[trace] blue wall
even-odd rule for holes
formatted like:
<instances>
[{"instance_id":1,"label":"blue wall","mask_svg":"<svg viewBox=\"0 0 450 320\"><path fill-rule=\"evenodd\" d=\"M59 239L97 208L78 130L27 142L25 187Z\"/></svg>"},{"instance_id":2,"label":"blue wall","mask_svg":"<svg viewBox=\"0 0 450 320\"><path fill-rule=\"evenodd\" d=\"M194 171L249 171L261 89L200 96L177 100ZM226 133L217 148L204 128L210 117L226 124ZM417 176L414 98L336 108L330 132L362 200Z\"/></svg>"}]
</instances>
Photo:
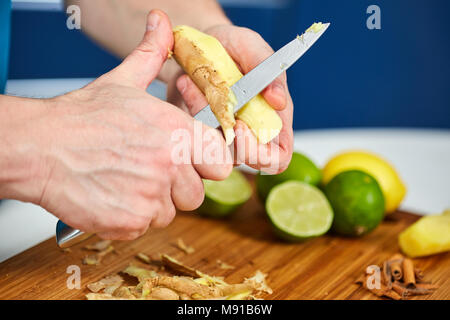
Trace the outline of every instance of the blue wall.
<instances>
[{"instance_id":1,"label":"blue wall","mask_svg":"<svg viewBox=\"0 0 450 320\"><path fill-rule=\"evenodd\" d=\"M299 12L297 28L302 30L315 18L319 20L332 22L332 27L313 51L291 70L290 77L296 91L296 127L311 128L318 126L334 127L349 126L399 126L450 127L450 23L448 16L450 9L450 1L446 0L386 0L382 1L352 0L342 1L301 1L294 11ZM365 8L376 2L381 7L382 23L382 30L367 30ZM301 110L309 110L304 115Z\"/></svg>"},{"instance_id":2,"label":"blue wall","mask_svg":"<svg viewBox=\"0 0 450 320\"><path fill-rule=\"evenodd\" d=\"M120 61L101 49L82 33L77 30L69 30L66 26L66 15L62 12L52 11L48 12L40 11L13 11L11 30L10 75L10 79L51 78L96 77L116 66Z\"/></svg>"},{"instance_id":3,"label":"blue wall","mask_svg":"<svg viewBox=\"0 0 450 320\"><path fill-rule=\"evenodd\" d=\"M312 128L370 126L433 127L450 128L450 22L447 17L450 12L450 0L340 0L305 0L292 2L283 9L225 8L234 23L252 28L261 33L276 50L315 21L328 21L333 24L320 41L296 64L288 72L289 85L295 104L294 128L299 129ZM68 30L65 26L66 16L61 12L28 12L18 11L13 13L11 49L10 78L91 77L100 75L117 64L118 60L99 48L78 31ZM366 25L366 9L372 3L381 7L381 30L367 30Z\"/></svg>"}]
</instances>

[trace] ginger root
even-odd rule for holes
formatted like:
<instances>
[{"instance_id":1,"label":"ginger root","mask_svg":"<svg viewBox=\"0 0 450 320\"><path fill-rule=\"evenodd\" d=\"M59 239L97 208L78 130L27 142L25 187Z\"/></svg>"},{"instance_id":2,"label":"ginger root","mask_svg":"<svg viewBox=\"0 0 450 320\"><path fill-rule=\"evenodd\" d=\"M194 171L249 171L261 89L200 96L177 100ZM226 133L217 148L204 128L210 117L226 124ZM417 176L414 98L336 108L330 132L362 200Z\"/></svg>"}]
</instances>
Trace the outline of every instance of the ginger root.
<instances>
[{"instance_id":1,"label":"ginger root","mask_svg":"<svg viewBox=\"0 0 450 320\"><path fill-rule=\"evenodd\" d=\"M188 26L181 25L174 28L174 58L204 94L209 103L211 108L222 128L227 144L231 144L235 136L234 129L235 123L234 107L236 103L235 98L230 88L235 83L243 76L233 60L219 41L213 37ZM264 99L261 95L257 95L236 113L236 117L246 123L260 143L266 144L278 135L282 127L282 121L276 112Z\"/></svg>"}]
</instances>

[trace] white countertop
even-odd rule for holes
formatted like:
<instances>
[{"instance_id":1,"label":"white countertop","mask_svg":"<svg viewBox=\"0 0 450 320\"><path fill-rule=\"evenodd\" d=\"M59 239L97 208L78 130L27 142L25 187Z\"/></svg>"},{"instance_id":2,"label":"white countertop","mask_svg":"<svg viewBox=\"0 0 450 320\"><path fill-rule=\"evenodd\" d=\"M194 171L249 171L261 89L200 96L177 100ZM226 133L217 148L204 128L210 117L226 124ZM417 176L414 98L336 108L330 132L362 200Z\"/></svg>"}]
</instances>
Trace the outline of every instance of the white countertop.
<instances>
[{"instance_id":1,"label":"white countertop","mask_svg":"<svg viewBox=\"0 0 450 320\"><path fill-rule=\"evenodd\" d=\"M409 189L402 206L403 209L423 214L431 214L438 213L450 207L450 193L449 189L450 173L450 130L387 129L340 129L338 130L320 130L300 131L295 134L295 150L305 153L321 167L332 155L347 149L363 149L373 151L387 158L397 169ZM0 201L0 262L37 244L53 236L57 219L53 216L38 206L11 200ZM24 96L53 96L82 86L89 82L89 79L72 79L68 80L47 80L39 81L25 80L9 81L7 88L7 93ZM159 83L149 88L149 92L162 98L164 97L164 87Z\"/></svg>"},{"instance_id":2,"label":"white countertop","mask_svg":"<svg viewBox=\"0 0 450 320\"><path fill-rule=\"evenodd\" d=\"M450 130L402 129L339 129L337 130L316 130L299 132L295 134L295 150L303 152L307 155L320 167L324 166L330 157L337 153L351 149L362 149L371 151L384 157L395 167L408 188L407 194L401 206L402 209L423 214L434 214L442 212L445 208L450 208Z\"/></svg>"}]
</instances>

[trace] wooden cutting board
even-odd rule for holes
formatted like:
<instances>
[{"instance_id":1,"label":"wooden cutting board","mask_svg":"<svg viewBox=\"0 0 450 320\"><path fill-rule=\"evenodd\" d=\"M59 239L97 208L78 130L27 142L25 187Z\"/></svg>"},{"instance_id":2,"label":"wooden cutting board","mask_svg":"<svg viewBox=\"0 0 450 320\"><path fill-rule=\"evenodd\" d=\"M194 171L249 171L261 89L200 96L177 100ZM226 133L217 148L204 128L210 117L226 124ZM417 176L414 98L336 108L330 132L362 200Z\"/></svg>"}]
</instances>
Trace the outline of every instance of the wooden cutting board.
<instances>
[{"instance_id":1,"label":"wooden cutting board","mask_svg":"<svg viewBox=\"0 0 450 320\"><path fill-rule=\"evenodd\" d=\"M95 242L99 239L94 237L72 248L70 254L57 248L54 237L0 264L0 299L85 299L86 285L125 268L130 262L145 267L135 256L139 251L151 256L162 252L171 255L186 264L212 275L223 276L230 283L242 282L243 278L252 276L257 269L268 274L268 282L274 293L262 297L268 299L379 299L354 283L369 265L376 264L381 265L383 261L398 251L397 234L418 219L418 216L404 212L397 212L387 218L376 230L362 238L346 238L328 235L304 243L296 244L282 242L275 237L265 216L263 205L254 197L231 217L225 220L217 220L204 218L192 213L179 213L172 224L167 229L151 230L144 236L132 242L113 242L117 252L107 255L99 266L82 265L82 260L89 252L81 248L87 244ZM414 259L415 264L423 270L427 279L441 287L431 295L417 297L413 299L450 299L450 252L420 259ZM66 282L69 276L66 272L69 265L78 265L81 270L81 289L67 289ZM182 238L186 244L195 247L195 253L187 255L174 246L178 238ZM236 267L232 270L224 270L219 267L217 259Z\"/></svg>"}]
</instances>

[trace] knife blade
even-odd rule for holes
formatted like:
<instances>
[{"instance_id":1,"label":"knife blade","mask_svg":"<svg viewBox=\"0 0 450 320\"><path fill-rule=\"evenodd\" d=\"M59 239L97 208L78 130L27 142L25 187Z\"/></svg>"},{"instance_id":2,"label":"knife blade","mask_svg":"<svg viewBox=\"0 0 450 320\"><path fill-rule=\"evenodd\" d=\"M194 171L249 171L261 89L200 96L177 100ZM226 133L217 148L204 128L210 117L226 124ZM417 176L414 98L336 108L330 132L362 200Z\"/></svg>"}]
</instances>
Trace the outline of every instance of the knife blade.
<instances>
[{"instance_id":1,"label":"knife blade","mask_svg":"<svg viewBox=\"0 0 450 320\"><path fill-rule=\"evenodd\" d=\"M56 241L59 247L65 249L63 248L68 248L88 238L94 234L86 233L79 230L73 228L67 225L60 220L58 220L56 228Z\"/></svg>"},{"instance_id":2,"label":"knife blade","mask_svg":"<svg viewBox=\"0 0 450 320\"><path fill-rule=\"evenodd\" d=\"M234 109L234 113L238 111L248 102L262 91L280 75L290 67L309 50L314 43L320 38L330 25L330 23L325 23L320 31L316 32L312 30L310 31L305 31L302 35L297 37L269 57L245 75L230 88L234 94L237 102ZM196 114L194 118L213 128L219 127L219 123L213 113L209 104Z\"/></svg>"}]
</instances>

